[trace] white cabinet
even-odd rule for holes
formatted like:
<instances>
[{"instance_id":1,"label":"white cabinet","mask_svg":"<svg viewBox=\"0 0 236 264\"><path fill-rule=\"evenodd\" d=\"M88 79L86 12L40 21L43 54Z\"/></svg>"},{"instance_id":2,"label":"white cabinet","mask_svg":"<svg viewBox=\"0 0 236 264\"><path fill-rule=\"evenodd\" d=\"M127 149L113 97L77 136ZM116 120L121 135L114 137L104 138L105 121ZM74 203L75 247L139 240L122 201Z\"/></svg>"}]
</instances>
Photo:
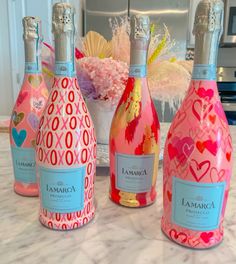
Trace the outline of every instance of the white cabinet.
<instances>
[{"instance_id":1,"label":"white cabinet","mask_svg":"<svg viewBox=\"0 0 236 264\"><path fill-rule=\"evenodd\" d=\"M190 0L189 15L189 24L187 40L187 47L190 48L194 48L195 42L195 38L193 34L192 34L194 23L196 9L198 5L201 0Z\"/></svg>"}]
</instances>

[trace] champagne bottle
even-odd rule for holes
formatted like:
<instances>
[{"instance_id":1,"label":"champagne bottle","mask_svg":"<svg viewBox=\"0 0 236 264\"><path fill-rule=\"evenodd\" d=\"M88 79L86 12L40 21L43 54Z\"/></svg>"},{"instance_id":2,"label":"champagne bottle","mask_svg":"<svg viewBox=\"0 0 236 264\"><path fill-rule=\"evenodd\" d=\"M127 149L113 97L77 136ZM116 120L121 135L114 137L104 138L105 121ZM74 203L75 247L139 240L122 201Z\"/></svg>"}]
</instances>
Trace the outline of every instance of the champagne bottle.
<instances>
[{"instance_id":1,"label":"champagne bottle","mask_svg":"<svg viewBox=\"0 0 236 264\"><path fill-rule=\"evenodd\" d=\"M37 162L39 174L40 190L40 222L47 227L56 230L66 230L75 229L80 227L87 223L93 218L95 209L94 204L94 185L96 165L96 139L93 124L80 90L75 73L74 56L74 36L75 32L74 21L74 9L69 3L56 3L53 7L52 26L55 42L55 74L53 86L43 115L39 124L39 129L36 140L36 146Z\"/></svg>"},{"instance_id":2,"label":"champagne bottle","mask_svg":"<svg viewBox=\"0 0 236 264\"><path fill-rule=\"evenodd\" d=\"M130 70L127 85L118 105L113 118L110 133L110 197L115 203L129 207L143 207L153 203L156 197L156 183L159 155L159 151L160 127L156 111L149 92L146 74L147 52L150 39L150 25L148 16L134 15L131 19L131 55Z\"/></svg>"},{"instance_id":3,"label":"champagne bottle","mask_svg":"<svg viewBox=\"0 0 236 264\"><path fill-rule=\"evenodd\" d=\"M39 119L45 107L48 96L48 92L41 70L41 43L42 39L41 32L41 22L39 18L35 17L24 17L23 19L24 35L23 35L25 50L25 71L23 83L17 99L13 109L10 125L10 137L12 157L15 178L14 189L16 193L26 196L38 196L38 186L36 178L35 153L35 144L36 132L38 128Z\"/></svg>"},{"instance_id":4,"label":"champagne bottle","mask_svg":"<svg viewBox=\"0 0 236 264\"><path fill-rule=\"evenodd\" d=\"M204 0L199 3L196 11L195 22L193 31L195 35L195 54L193 74L189 89L183 102L173 121L166 139L164 155L163 202L164 211L162 221L162 229L167 236L175 242L187 247L204 249L212 247L220 243L223 237L223 223L232 170L232 145L230 133L226 117L221 104L216 83L216 63L219 41L222 33L223 15L223 2L219 0L212 1L208 0Z\"/></svg>"}]
</instances>

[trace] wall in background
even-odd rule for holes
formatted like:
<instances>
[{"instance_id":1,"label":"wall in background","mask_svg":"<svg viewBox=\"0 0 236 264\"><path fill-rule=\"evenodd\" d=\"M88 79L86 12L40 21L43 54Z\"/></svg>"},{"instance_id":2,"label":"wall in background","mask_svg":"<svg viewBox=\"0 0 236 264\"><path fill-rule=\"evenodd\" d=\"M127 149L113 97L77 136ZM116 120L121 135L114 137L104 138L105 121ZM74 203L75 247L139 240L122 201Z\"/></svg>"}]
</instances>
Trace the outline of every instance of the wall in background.
<instances>
[{"instance_id":1,"label":"wall in background","mask_svg":"<svg viewBox=\"0 0 236 264\"><path fill-rule=\"evenodd\" d=\"M13 101L13 92L12 88L11 71L10 48L9 28L8 19L8 0L1 0L0 19L1 30L0 39L0 93L1 91L0 100L0 115L9 115L12 109Z\"/></svg>"},{"instance_id":2,"label":"wall in background","mask_svg":"<svg viewBox=\"0 0 236 264\"><path fill-rule=\"evenodd\" d=\"M42 21L42 28L44 39L43 40L52 44L51 23L51 19L52 5L57 2L71 2L75 7L76 11L76 15L75 19L77 27L77 34L81 36L82 30L82 0L42 0L38 1L32 0L1 0L0 19L1 30L0 39L0 76L1 80L0 85L1 92L0 101L0 115L10 115L14 103L16 99L21 86L24 74L24 49L22 37L23 34L22 21L23 16L39 16Z\"/></svg>"}]
</instances>

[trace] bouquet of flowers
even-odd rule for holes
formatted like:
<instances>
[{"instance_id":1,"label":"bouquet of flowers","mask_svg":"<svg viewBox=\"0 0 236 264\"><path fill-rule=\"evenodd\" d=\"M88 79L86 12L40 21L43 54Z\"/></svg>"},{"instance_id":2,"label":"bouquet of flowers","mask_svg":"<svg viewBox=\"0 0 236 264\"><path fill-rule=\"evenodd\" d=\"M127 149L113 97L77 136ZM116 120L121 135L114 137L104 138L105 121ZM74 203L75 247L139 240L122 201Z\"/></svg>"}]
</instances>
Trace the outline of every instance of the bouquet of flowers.
<instances>
[{"instance_id":1,"label":"bouquet of flowers","mask_svg":"<svg viewBox=\"0 0 236 264\"><path fill-rule=\"evenodd\" d=\"M98 142L100 137L105 136L106 140L100 140L100 142L108 141L109 126L116 106L125 88L128 77L130 56L130 39L129 41L130 28L129 19L126 17L110 20L110 25L112 32L112 37L111 41L106 40L103 36L96 32L92 31L88 32L85 37L80 37L76 44L75 55L76 69L79 85L95 124L95 129L103 126L104 130L100 133L97 131ZM149 87L152 98L161 102L163 110L166 101L174 111L177 109L184 96L189 84L191 77L192 63L185 61L178 61L172 50L176 42L172 40L167 27L153 24L151 28L151 37L148 54L147 70ZM53 73L54 49L49 45L44 42L43 55L43 73L50 88ZM107 119L107 125L99 125ZM104 116L109 114L109 118Z\"/></svg>"}]
</instances>

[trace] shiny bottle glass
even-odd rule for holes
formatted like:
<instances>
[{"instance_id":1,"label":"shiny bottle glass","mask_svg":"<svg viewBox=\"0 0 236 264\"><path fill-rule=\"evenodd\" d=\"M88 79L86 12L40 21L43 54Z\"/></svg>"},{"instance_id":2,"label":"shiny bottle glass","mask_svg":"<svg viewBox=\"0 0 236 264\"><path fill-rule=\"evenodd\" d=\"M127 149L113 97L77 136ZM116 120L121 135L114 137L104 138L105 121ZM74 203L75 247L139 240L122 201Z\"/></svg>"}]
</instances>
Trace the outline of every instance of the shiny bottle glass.
<instances>
[{"instance_id":1,"label":"shiny bottle glass","mask_svg":"<svg viewBox=\"0 0 236 264\"><path fill-rule=\"evenodd\" d=\"M187 247L204 249L212 247L220 243L223 237L223 224L225 209L229 191L230 179L232 171L232 143L228 124L219 96L216 81L216 63L219 41L222 33L223 15L223 2L220 0L213 1L205 0L200 2L197 8L194 27L195 39L195 54L193 74L189 89L185 98L173 121L166 139L164 155L163 200L163 208L162 229L167 236L175 242Z\"/></svg>"},{"instance_id":2,"label":"shiny bottle glass","mask_svg":"<svg viewBox=\"0 0 236 264\"><path fill-rule=\"evenodd\" d=\"M150 25L148 17L138 15L131 18L131 54L130 71L127 86L120 100L114 115L110 132L110 197L115 203L129 207L143 207L152 204L156 198L156 184L159 156L160 127L156 111L149 92L146 74L147 51L150 39Z\"/></svg>"},{"instance_id":3,"label":"shiny bottle glass","mask_svg":"<svg viewBox=\"0 0 236 264\"><path fill-rule=\"evenodd\" d=\"M24 35L23 35L25 50L25 71L23 83L17 99L13 109L10 125L10 137L12 157L15 178L14 187L15 192L21 195L28 196L38 196L38 186L36 178L35 153L35 144L36 132L38 128L39 119L45 107L48 96L48 91L42 75L41 66L41 43L42 39L41 32L41 22L39 18L35 17L24 17L23 19Z\"/></svg>"},{"instance_id":4,"label":"shiny bottle glass","mask_svg":"<svg viewBox=\"0 0 236 264\"><path fill-rule=\"evenodd\" d=\"M74 9L70 4L64 3L58 3L53 6L52 26L55 42L55 74L53 86L43 115L40 121L36 142L37 163L40 182L40 222L47 227L56 230L67 230L79 228L89 222L94 216L94 185L96 166L96 141L93 124L89 113L79 88L75 72L74 57L74 35L75 31L74 22Z\"/></svg>"}]
</instances>

